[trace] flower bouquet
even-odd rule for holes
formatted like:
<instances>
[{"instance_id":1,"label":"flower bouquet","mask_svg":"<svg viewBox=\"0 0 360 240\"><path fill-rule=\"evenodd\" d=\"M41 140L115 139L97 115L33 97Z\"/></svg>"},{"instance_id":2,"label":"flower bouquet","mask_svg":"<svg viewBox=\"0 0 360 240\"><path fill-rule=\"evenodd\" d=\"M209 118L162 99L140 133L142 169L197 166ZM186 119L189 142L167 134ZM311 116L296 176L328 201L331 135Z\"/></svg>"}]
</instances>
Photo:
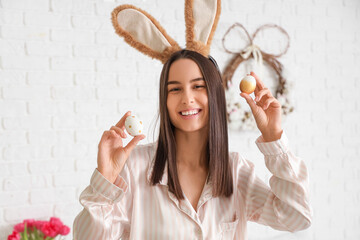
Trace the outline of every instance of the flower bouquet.
<instances>
[{"instance_id":1,"label":"flower bouquet","mask_svg":"<svg viewBox=\"0 0 360 240\"><path fill-rule=\"evenodd\" d=\"M33 219L27 219L20 223L15 225L13 233L8 236L8 240L51 240L55 239L58 235L63 236L67 235L70 231L70 228L62 223L60 219L55 217L51 217L49 221L36 221Z\"/></svg>"}]
</instances>

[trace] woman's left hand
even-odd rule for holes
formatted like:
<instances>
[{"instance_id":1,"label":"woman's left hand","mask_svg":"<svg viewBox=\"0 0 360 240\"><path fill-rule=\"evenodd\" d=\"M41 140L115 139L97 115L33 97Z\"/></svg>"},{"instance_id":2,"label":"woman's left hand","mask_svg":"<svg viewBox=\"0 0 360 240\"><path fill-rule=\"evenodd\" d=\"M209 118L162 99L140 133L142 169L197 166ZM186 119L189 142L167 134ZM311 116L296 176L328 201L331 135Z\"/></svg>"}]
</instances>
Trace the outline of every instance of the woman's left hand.
<instances>
[{"instance_id":1,"label":"woman's left hand","mask_svg":"<svg viewBox=\"0 0 360 240\"><path fill-rule=\"evenodd\" d=\"M281 105L278 100L274 97L268 88L266 88L264 84L254 72L251 72L251 74L256 80L256 87L254 92L255 96L255 101L246 93L241 93L240 96L246 100L250 107L256 122L257 126L266 142L270 141L274 141L280 139L282 133L281 120Z\"/></svg>"}]
</instances>

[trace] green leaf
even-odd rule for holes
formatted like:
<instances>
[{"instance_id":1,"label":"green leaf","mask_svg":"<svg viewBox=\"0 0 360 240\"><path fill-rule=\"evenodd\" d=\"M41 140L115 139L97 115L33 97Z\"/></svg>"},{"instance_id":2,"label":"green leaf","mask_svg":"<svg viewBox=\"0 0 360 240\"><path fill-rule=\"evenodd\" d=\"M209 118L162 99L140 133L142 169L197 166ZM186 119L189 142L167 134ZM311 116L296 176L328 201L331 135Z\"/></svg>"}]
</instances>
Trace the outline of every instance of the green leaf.
<instances>
[{"instance_id":1,"label":"green leaf","mask_svg":"<svg viewBox=\"0 0 360 240\"><path fill-rule=\"evenodd\" d=\"M24 239L22 240L29 240L27 234L28 236L27 231L27 223L25 223L24 226Z\"/></svg>"},{"instance_id":2,"label":"green leaf","mask_svg":"<svg viewBox=\"0 0 360 240\"><path fill-rule=\"evenodd\" d=\"M38 229L35 229L34 234L34 240L40 239L39 233Z\"/></svg>"}]
</instances>

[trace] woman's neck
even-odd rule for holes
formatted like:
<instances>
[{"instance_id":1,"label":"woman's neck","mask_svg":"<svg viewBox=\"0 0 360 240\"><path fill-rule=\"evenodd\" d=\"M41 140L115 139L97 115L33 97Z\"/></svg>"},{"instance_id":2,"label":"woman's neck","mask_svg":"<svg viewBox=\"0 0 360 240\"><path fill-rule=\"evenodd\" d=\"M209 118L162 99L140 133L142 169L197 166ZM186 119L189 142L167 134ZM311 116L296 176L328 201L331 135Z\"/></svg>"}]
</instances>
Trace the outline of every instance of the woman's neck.
<instances>
[{"instance_id":1,"label":"woman's neck","mask_svg":"<svg viewBox=\"0 0 360 240\"><path fill-rule=\"evenodd\" d=\"M208 165L206 155L206 151L208 139L208 129L204 128L200 130L195 132L185 132L175 129L176 149L176 158L177 164L183 167L202 168L207 169Z\"/></svg>"}]
</instances>

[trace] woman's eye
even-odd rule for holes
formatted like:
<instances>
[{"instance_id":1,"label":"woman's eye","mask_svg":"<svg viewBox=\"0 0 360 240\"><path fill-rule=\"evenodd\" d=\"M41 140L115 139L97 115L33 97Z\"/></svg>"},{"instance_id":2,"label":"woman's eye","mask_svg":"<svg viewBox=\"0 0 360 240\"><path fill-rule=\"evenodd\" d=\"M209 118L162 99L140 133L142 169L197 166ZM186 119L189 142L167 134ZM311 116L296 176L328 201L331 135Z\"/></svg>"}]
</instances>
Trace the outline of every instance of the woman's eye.
<instances>
[{"instance_id":1,"label":"woman's eye","mask_svg":"<svg viewBox=\"0 0 360 240\"><path fill-rule=\"evenodd\" d=\"M180 90L178 89L180 88L172 88L174 89L170 89L169 92L176 91Z\"/></svg>"},{"instance_id":2,"label":"woman's eye","mask_svg":"<svg viewBox=\"0 0 360 240\"><path fill-rule=\"evenodd\" d=\"M179 91L182 89L178 88L173 88L168 91L170 92L174 92ZM193 87L196 89L202 88L206 88L206 86L202 85L197 85Z\"/></svg>"}]
</instances>

